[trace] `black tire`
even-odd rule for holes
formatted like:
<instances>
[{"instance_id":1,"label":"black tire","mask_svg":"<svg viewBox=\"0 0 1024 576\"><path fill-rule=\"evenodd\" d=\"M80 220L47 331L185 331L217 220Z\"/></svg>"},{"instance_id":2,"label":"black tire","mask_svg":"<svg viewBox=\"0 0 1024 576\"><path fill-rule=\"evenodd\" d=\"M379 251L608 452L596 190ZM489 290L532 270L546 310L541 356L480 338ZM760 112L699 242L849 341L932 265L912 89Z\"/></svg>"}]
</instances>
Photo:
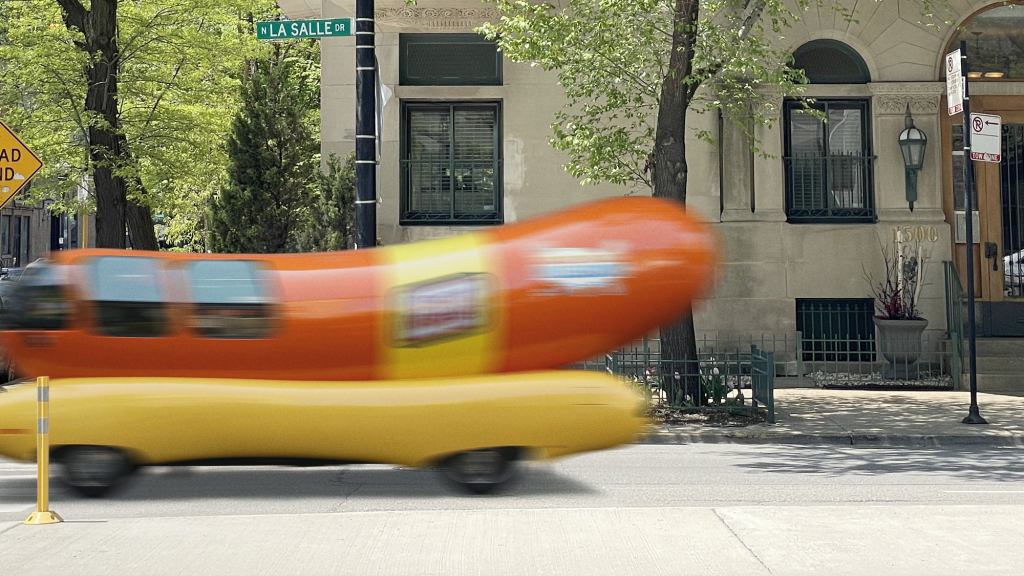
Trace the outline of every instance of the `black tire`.
<instances>
[{"instance_id":1,"label":"black tire","mask_svg":"<svg viewBox=\"0 0 1024 576\"><path fill-rule=\"evenodd\" d=\"M99 497L107 493L133 470L131 459L122 451L115 448L100 446L69 446L61 449L55 456L55 460L61 464L63 471L63 482L81 495L92 498Z\"/></svg>"},{"instance_id":2,"label":"black tire","mask_svg":"<svg viewBox=\"0 0 1024 576\"><path fill-rule=\"evenodd\" d=\"M515 477L518 470L519 449L511 448L486 448L458 453L447 458L440 463L440 470L445 479L469 493L480 495L491 493L504 486Z\"/></svg>"}]
</instances>

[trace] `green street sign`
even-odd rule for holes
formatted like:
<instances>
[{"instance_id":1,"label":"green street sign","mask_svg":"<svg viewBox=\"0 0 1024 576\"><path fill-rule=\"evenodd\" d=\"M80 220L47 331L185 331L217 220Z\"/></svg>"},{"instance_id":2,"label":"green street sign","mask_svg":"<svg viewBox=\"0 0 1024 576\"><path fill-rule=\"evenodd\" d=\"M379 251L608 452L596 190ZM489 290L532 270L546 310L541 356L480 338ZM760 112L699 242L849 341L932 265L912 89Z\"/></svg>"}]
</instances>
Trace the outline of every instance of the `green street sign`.
<instances>
[{"instance_id":1,"label":"green street sign","mask_svg":"<svg viewBox=\"0 0 1024 576\"><path fill-rule=\"evenodd\" d=\"M347 18L337 19L291 20L269 21L260 21L256 23L257 40L275 40L345 36L352 35L351 19Z\"/></svg>"}]
</instances>

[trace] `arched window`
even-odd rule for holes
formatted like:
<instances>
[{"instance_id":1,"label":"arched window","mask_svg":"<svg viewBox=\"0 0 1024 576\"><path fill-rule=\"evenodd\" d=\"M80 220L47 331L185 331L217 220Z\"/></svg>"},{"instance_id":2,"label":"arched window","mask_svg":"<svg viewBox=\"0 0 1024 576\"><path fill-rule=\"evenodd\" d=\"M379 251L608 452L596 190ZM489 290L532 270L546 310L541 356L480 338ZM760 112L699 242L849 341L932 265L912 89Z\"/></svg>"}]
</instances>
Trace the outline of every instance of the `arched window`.
<instances>
[{"instance_id":1,"label":"arched window","mask_svg":"<svg viewBox=\"0 0 1024 576\"><path fill-rule=\"evenodd\" d=\"M816 97L813 105L796 99L787 101L784 109L785 145L784 165L785 169L787 220L792 223L844 222L849 223L873 222L875 218L872 181L872 154L870 130L870 104L866 98L828 98ZM864 61L857 52L847 45L836 40L822 39L805 43L794 52L794 66L803 70L812 84L864 84L870 82L870 74ZM808 107L817 110L818 114L809 113Z\"/></svg>"},{"instance_id":2,"label":"arched window","mask_svg":"<svg viewBox=\"0 0 1024 576\"><path fill-rule=\"evenodd\" d=\"M870 73L864 61L856 51L845 43L836 40L822 39L809 42L801 46L793 53L794 59L794 67L804 71L810 83L815 84L860 84L870 82Z\"/></svg>"},{"instance_id":3,"label":"arched window","mask_svg":"<svg viewBox=\"0 0 1024 576\"><path fill-rule=\"evenodd\" d=\"M960 47L961 40L965 41L968 55L969 77L994 80L1003 79L1013 79L1024 80L1024 4L1019 3L1011 4L1000 3L977 13L960 25L945 54Z\"/></svg>"}]
</instances>

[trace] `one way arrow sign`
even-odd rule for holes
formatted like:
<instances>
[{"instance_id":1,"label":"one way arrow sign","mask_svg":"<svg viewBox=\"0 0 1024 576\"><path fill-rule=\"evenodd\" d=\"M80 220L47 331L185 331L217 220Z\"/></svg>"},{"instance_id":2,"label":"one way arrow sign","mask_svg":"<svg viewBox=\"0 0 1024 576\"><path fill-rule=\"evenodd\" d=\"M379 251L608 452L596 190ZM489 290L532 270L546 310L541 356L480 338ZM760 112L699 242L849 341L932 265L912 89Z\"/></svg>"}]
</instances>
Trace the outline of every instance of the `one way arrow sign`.
<instances>
[{"instance_id":1,"label":"one way arrow sign","mask_svg":"<svg viewBox=\"0 0 1024 576\"><path fill-rule=\"evenodd\" d=\"M971 113L971 159L976 160L997 163L1001 162L1001 117L997 115Z\"/></svg>"}]
</instances>

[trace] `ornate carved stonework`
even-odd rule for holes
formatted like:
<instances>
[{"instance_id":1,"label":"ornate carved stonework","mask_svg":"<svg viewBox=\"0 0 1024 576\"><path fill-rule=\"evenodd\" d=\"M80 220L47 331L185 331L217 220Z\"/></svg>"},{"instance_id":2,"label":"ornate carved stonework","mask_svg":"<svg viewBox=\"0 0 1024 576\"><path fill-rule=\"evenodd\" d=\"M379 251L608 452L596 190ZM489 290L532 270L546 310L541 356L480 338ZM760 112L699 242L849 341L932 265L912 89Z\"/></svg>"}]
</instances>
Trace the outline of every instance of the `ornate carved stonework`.
<instances>
[{"instance_id":1,"label":"ornate carved stonework","mask_svg":"<svg viewBox=\"0 0 1024 576\"><path fill-rule=\"evenodd\" d=\"M873 95L873 107L876 114L904 114L908 103L913 114L932 114L937 111L940 97L946 88L943 82L910 82L908 83L873 83L868 85Z\"/></svg>"},{"instance_id":2,"label":"ornate carved stonework","mask_svg":"<svg viewBox=\"0 0 1024 576\"><path fill-rule=\"evenodd\" d=\"M461 29L474 28L486 21L493 21L500 18L500 12L493 8L440 8L402 7L400 8L383 8L375 10L375 18L383 24L400 27L433 28Z\"/></svg>"}]
</instances>

